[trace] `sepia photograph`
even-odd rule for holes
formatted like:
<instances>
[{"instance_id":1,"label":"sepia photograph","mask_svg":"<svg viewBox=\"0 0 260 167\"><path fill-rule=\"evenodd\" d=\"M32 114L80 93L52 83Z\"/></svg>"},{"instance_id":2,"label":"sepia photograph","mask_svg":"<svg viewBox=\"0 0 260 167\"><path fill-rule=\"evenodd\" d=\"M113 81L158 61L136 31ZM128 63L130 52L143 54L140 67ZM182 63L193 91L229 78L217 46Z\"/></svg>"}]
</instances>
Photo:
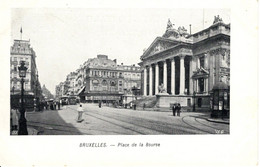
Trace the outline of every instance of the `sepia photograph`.
<instances>
[{"instance_id":1,"label":"sepia photograph","mask_svg":"<svg viewBox=\"0 0 260 167\"><path fill-rule=\"evenodd\" d=\"M13 8L11 12L10 76L10 135L157 135L214 134L219 135L230 134L230 40L231 34L230 9L167 9L163 10L141 9L53 9Z\"/></svg>"},{"instance_id":2,"label":"sepia photograph","mask_svg":"<svg viewBox=\"0 0 260 167\"><path fill-rule=\"evenodd\" d=\"M182 1L168 0L164 1L148 0L141 1L135 0L105 0L54 0L50 1L36 0L4 0L0 9L0 74L2 82L0 88L1 95L0 102L1 109L0 126L0 167L109 167L206 166L214 167L225 166L259 166L259 68L259 20L258 8L259 2L251 0L212 0Z\"/></svg>"}]
</instances>

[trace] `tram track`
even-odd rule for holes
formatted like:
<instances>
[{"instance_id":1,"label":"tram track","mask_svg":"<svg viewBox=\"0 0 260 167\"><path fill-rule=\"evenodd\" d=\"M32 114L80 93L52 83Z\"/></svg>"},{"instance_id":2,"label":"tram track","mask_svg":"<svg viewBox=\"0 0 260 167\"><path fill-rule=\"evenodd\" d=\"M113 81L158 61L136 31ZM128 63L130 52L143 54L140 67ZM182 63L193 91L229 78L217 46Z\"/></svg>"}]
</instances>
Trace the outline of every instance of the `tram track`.
<instances>
[{"instance_id":1,"label":"tram track","mask_svg":"<svg viewBox=\"0 0 260 167\"><path fill-rule=\"evenodd\" d=\"M187 127L176 124L171 123L171 124L165 122L155 121L154 121L147 119L142 118L134 117L135 122L131 121L130 121L129 117L127 117L121 114L110 112L109 111L109 115L103 112L101 115L96 109L95 112L91 112L91 114L96 114L96 117L99 116L105 117L111 119L125 123L126 123L139 127L155 132L159 134L186 134L187 132L187 130L182 130L186 128L188 128ZM138 122L145 122L149 123L149 127L145 126L142 124L138 124ZM197 133L191 131L188 133L192 134L196 134ZM86 115L88 113L89 116L89 112L85 112ZM102 119L103 121L107 121L108 120ZM70 109L72 109L71 107Z\"/></svg>"},{"instance_id":2,"label":"tram track","mask_svg":"<svg viewBox=\"0 0 260 167\"><path fill-rule=\"evenodd\" d=\"M111 124L119 127L125 129L129 130L142 135L146 135L144 133L137 131L132 128L127 127L116 123L111 121L106 120L102 118L95 116L92 115L87 112L84 112L84 114L95 118L100 120ZM76 111L76 110L70 107L67 108L69 108L75 111ZM96 114L104 117L106 117L100 114ZM123 122L123 121L115 119L115 120ZM115 118L111 118L109 119L113 119Z\"/></svg>"},{"instance_id":3,"label":"tram track","mask_svg":"<svg viewBox=\"0 0 260 167\"><path fill-rule=\"evenodd\" d=\"M215 134L215 133L204 130L190 124L186 121L183 119L191 116L185 116L183 117L182 118L182 122L191 127L194 129L195 129L208 134ZM201 124L200 121L199 123ZM196 119L195 120L196 122Z\"/></svg>"}]
</instances>

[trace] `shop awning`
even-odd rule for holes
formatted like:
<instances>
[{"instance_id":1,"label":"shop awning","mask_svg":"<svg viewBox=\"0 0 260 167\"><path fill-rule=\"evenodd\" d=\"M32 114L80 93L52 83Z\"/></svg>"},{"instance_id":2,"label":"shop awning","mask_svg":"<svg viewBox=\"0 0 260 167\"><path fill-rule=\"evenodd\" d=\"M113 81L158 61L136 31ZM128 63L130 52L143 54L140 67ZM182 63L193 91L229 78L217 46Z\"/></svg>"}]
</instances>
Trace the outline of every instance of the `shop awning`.
<instances>
[{"instance_id":1,"label":"shop awning","mask_svg":"<svg viewBox=\"0 0 260 167\"><path fill-rule=\"evenodd\" d=\"M85 87L86 86L84 86L78 91L77 95L80 95L83 91L84 93Z\"/></svg>"}]
</instances>

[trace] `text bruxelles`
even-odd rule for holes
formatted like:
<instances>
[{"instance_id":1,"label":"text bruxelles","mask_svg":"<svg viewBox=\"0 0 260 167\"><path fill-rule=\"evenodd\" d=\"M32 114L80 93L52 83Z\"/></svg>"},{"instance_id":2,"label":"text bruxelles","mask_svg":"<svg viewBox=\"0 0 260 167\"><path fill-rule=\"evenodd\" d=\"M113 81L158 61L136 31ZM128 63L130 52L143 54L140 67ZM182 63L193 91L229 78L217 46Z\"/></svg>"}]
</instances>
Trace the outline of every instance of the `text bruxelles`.
<instances>
[{"instance_id":1,"label":"text bruxelles","mask_svg":"<svg viewBox=\"0 0 260 167\"><path fill-rule=\"evenodd\" d=\"M79 147L107 147L107 144L105 143L80 143Z\"/></svg>"}]
</instances>

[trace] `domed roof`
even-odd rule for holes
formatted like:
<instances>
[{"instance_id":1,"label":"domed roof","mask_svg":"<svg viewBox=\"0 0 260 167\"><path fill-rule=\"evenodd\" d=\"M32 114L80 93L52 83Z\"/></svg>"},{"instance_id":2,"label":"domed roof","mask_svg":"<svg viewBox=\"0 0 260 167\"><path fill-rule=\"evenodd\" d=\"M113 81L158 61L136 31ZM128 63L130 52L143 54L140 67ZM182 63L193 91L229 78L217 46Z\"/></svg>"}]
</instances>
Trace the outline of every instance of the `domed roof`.
<instances>
[{"instance_id":1,"label":"domed roof","mask_svg":"<svg viewBox=\"0 0 260 167\"><path fill-rule=\"evenodd\" d=\"M225 83L221 81L217 83L213 86L213 90L218 90L222 89L223 90L224 89L225 90L229 89L229 86Z\"/></svg>"}]
</instances>

